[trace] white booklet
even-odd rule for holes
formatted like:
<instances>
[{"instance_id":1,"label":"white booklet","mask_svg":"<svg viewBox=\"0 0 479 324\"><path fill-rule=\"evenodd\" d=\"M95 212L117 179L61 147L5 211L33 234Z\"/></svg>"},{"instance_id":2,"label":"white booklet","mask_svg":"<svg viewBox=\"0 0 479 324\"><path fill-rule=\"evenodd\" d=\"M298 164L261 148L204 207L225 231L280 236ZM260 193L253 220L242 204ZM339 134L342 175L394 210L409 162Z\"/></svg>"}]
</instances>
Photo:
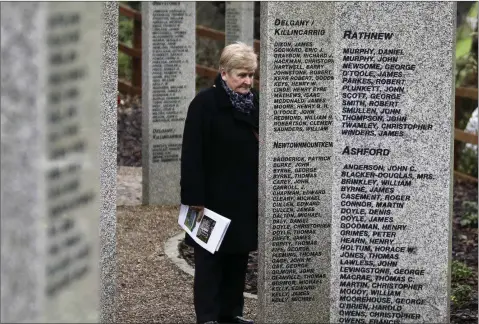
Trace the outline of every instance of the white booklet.
<instances>
[{"instance_id":1,"label":"white booklet","mask_svg":"<svg viewBox=\"0 0 479 324\"><path fill-rule=\"evenodd\" d=\"M197 211L186 205L181 204L178 220L178 224L186 231L195 242L213 254L218 250L222 242L231 220L212 211L204 207L203 217L200 218Z\"/></svg>"}]
</instances>

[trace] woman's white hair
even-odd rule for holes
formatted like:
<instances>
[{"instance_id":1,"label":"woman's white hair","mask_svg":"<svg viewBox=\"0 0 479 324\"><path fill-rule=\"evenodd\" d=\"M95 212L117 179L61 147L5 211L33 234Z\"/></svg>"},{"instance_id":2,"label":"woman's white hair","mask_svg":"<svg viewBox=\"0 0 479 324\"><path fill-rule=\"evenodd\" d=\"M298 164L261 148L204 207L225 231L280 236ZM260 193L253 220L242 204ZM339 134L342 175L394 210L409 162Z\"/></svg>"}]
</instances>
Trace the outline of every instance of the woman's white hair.
<instances>
[{"instance_id":1,"label":"woman's white hair","mask_svg":"<svg viewBox=\"0 0 479 324\"><path fill-rule=\"evenodd\" d=\"M241 42L236 42L225 47L222 52L219 62L219 67L220 71L223 70L229 73L234 69L245 69L249 71L255 71L257 68L257 55L254 51L253 47Z\"/></svg>"}]
</instances>

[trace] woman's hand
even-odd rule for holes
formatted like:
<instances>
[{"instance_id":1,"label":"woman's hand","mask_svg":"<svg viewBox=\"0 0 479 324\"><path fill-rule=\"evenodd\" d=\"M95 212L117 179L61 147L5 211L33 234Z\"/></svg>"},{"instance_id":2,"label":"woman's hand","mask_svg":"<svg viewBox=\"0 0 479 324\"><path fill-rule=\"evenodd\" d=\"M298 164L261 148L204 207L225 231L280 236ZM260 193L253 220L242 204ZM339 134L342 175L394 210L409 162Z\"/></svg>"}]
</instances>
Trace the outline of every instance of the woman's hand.
<instances>
[{"instance_id":1,"label":"woman's hand","mask_svg":"<svg viewBox=\"0 0 479 324\"><path fill-rule=\"evenodd\" d=\"M202 220L204 213L204 206L190 206L190 208L191 208L197 212L198 214L196 220L198 222L200 222Z\"/></svg>"}]
</instances>

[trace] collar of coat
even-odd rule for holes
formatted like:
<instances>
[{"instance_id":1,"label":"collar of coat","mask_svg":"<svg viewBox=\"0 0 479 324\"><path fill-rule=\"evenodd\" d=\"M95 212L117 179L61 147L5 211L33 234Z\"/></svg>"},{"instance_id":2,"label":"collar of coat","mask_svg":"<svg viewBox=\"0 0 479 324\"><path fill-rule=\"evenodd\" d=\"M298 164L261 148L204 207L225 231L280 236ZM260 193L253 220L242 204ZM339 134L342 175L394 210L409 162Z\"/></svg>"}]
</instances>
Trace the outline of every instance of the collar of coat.
<instances>
[{"instance_id":1,"label":"collar of coat","mask_svg":"<svg viewBox=\"0 0 479 324\"><path fill-rule=\"evenodd\" d=\"M221 75L219 72L215 79L213 87L215 88L216 97L218 102L221 109L228 109L232 111L234 117L237 121L246 123L253 127L256 131L259 127L259 95L257 91L252 88L251 90L254 96L253 100L255 107L251 115L247 115L235 109L232 104L228 95L221 85Z\"/></svg>"}]
</instances>

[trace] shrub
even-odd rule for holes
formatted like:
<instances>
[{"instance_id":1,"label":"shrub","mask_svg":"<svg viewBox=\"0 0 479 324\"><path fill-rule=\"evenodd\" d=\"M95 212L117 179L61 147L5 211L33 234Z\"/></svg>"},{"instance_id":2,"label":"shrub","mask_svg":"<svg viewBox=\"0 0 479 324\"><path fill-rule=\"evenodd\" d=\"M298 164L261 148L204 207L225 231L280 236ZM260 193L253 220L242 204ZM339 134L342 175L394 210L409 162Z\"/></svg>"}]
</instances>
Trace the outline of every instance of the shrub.
<instances>
[{"instance_id":1,"label":"shrub","mask_svg":"<svg viewBox=\"0 0 479 324\"><path fill-rule=\"evenodd\" d=\"M471 201L464 201L462 204L464 211L463 215L461 217L460 224L463 226L477 227L478 225L478 206L477 202Z\"/></svg>"},{"instance_id":2,"label":"shrub","mask_svg":"<svg viewBox=\"0 0 479 324\"><path fill-rule=\"evenodd\" d=\"M129 46L133 45L132 44L133 36L133 20L129 18L120 15L119 20L119 29L118 38L119 42L125 43Z\"/></svg>"},{"instance_id":3,"label":"shrub","mask_svg":"<svg viewBox=\"0 0 479 324\"><path fill-rule=\"evenodd\" d=\"M131 82L132 76L132 66L131 68L132 62L131 57L119 51L118 52L118 77L122 79L126 79Z\"/></svg>"},{"instance_id":4,"label":"shrub","mask_svg":"<svg viewBox=\"0 0 479 324\"><path fill-rule=\"evenodd\" d=\"M465 147L460 153L460 156L458 162L457 170L461 172L469 175L474 177L478 177L478 159L477 152L470 148Z\"/></svg>"},{"instance_id":5,"label":"shrub","mask_svg":"<svg viewBox=\"0 0 479 324\"><path fill-rule=\"evenodd\" d=\"M473 277L474 275L473 270L466 265L466 264L456 260L454 260L451 265L451 276L452 282L456 283L460 281L468 280L468 279Z\"/></svg>"},{"instance_id":6,"label":"shrub","mask_svg":"<svg viewBox=\"0 0 479 324\"><path fill-rule=\"evenodd\" d=\"M459 307L463 306L469 302L473 291L472 287L468 285L458 285L452 289L451 300L453 303Z\"/></svg>"},{"instance_id":7,"label":"shrub","mask_svg":"<svg viewBox=\"0 0 479 324\"><path fill-rule=\"evenodd\" d=\"M132 47L133 35L133 20L122 16L119 16L119 26L118 41L128 46ZM131 81L132 76L131 57L119 51L118 54L118 77Z\"/></svg>"}]
</instances>

